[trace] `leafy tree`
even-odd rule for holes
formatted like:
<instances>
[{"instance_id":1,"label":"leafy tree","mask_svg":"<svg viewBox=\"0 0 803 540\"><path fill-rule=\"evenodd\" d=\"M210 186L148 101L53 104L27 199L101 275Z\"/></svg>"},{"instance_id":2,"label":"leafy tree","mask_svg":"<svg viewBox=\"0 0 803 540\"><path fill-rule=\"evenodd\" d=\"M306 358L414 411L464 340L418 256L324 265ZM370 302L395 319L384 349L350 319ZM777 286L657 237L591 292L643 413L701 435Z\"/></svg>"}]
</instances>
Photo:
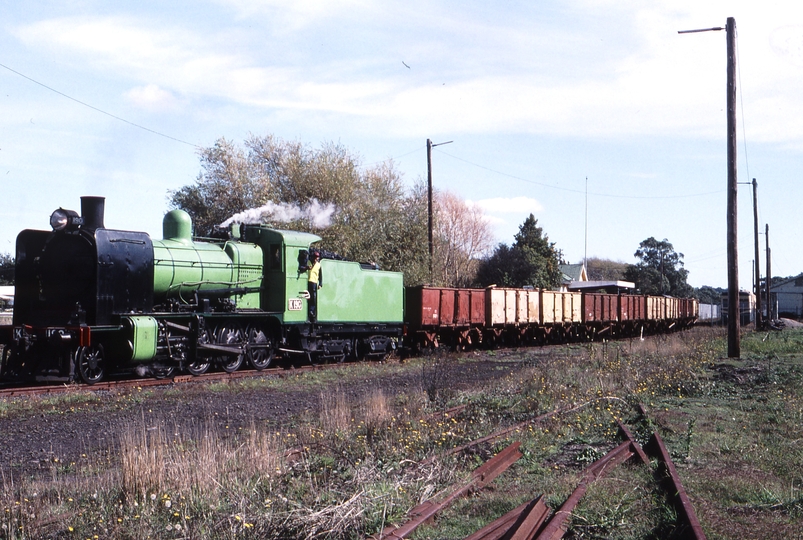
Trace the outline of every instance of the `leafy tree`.
<instances>
[{"instance_id":1,"label":"leafy tree","mask_svg":"<svg viewBox=\"0 0 803 540\"><path fill-rule=\"evenodd\" d=\"M474 281L480 262L481 257L487 254L493 246L493 235L490 224L485 217L480 207L468 204L457 195L447 192L436 192L434 199L434 228L433 235L435 258L434 265L435 283L439 285L458 287L468 286Z\"/></svg>"},{"instance_id":2,"label":"leafy tree","mask_svg":"<svg viewBox=\"0 0 803 540\"><path fill-rule=\"evenodd\" d=\"M352 260L375 262L386 270L404 271L407 285L429 282L426 188L420 183L411 190L406 189L392 161L361 169L358 157L341 145L328 143L316 148L297 142L284 141L271 135L261 137L252 135L240 147L224 139L201 151L201 171L193 184L170 193L170 206L186 210L192 216L197 236L213 236L220 225L234 215L263 207L290 209L321 207L331 212L331 223L323 228L309 213L285 212L290 218L281 220L276 213L260 214L259 221L283 228L315 232L322 237L321 246ZM449 269L440 277L445 285L455 285L472 275L472 262L486 247L482 236L465 235L465 229L485 222L478 214L455 197L437 206L436 237L443 266Z\"/></svg>"},{"instance_id":3,"label":"leafy tree","mask_svg":"<svg viewBox=\"0 0 803 540\"><path fill-rule=\"evenodd\" d=\"M511 247L501 243L491 256L481 262L477 275L477 284L484 286L493 284L512 287L533 286L539 288L557 288L562 280L559 265L560 255L554 243L550 243L542 228L538 224L532 213L519 228L519 232L514 236L515 242Z\"/></svg>"},{"instance_id":4,"label":"leafy tree","mask_svg":"<svg viewBox=\"0 0 803 540\"><path fill-rule=\"evenodd\" d=\"M223 139L201 152L201 172L193 185L185 186L171 194L171 206L185 210L192 216L198 236L214 235L220 224L236 214L272 203L286 214L268 213L255 215L258 221L278 227L315 232L322 237L322 247L354 260L375 262L385 269L407 271L413 276L420 276L421 272L413 267L422 264L423 257L414 251L426 251L426 242L420 243L421 234L426 235L425 225L420 232L421 217L405 192L401 177L390 161L361 172L358 158L342 146L329 143L315 149L301 143L284 141L269 135L264 137L252 136L245 140L245 150ZM310 208L314 206L331 212L331 224L322 228L311 213L291 212L287 209Z\"/></svg>"},{"instance_id":5,"label":"leafy tree","mask_svg":"<svg viewBox=\"0 0 803 540\"><path fill-rule=\"evenodd\" d=\"M586 260L586 269L589 281L615 281L624 279L624 275L627 265L625 262L593 257Z\"/></svg>"},{"instance_id":6,"label":"leafy tree","mask_svg":"<svg viewBox=\"0 0 803 540\"><path fill-rule=\"evenodd\" d=\"M693 289L687 282L688 271L683 268L683 254L675 252L673 245L666 239L659 241L651 237L640 243L639 249L633 255L641 261L634 265L627 265L624 276L625 280L634 282L639 290L645 294L661 295L665 294L678 297L686 297L692 294Z\"/></svg>"},{"instance_id":7,"label":"leafy tree","mask_svg":"<svg viewBox=\"0 0 803 540\"><path fill-rule=\"evenodd\" d=\"M708 286L701 286L703 287L693 289L693 297L697 298L702 304L714 304L719 305L721 302L721 297L722 293L727 292L727 289Z\"/></svg>"},{"instance_id":8,"label":"leafy tree","mask_svg":"<svg viewBox=\"0 0 803 540\"><path fill-rule=\"evenodd\" d=\"M14 257L7 253L3 254L0 254L0 285L14 285L15 281L15 261Z\"/></svg>"},{"instance_id":9,"label":"leafy tree","mask_svg":"<svg viewBox=\"0 0 803 540\"><path fill-rule=\"evenodd\" d=\"M269 200L268 195L269 184L265 183L255 169L252 162L241 149L222 137L211 147L200 150L201 170L194 185L185 186L169 194L171 207L185 210L193 217L194 233L198 236L210 236L215 232L215 227L231 216L246 209L260 206Z\"/></svg>"}]
</instances>

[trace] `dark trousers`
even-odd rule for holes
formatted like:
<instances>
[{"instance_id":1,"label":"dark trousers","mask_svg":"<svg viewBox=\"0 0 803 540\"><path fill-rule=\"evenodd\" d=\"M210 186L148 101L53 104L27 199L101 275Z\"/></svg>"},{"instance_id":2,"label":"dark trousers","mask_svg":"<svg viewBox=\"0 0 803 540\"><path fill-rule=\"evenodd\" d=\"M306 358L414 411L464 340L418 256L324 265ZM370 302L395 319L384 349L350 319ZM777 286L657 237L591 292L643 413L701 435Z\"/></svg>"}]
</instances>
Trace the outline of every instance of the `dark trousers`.
<instances>
[{"instance_id":1,"label":"dark trousers","mask_svg":"<svg viewBox=\"0 0 803 540\"><path fill-rule=\"evenodd\" d=\"M310 296L308 300L309 316L310 321L313 322L317 319L317 296L318 284L314 282L308 282L308 291Z\"/></svg>"}]
</instances>

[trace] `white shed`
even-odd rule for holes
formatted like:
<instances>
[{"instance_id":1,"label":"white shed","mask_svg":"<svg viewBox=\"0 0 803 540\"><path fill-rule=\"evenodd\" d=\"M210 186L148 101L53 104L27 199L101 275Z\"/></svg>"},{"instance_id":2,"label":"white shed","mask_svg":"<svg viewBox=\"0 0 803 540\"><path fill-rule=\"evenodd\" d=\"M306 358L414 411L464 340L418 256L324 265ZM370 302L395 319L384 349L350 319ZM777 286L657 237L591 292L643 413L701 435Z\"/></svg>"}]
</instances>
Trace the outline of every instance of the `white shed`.
<instances>
[{"instance_id":1,"label":"white shed","mask_svg":"<svg viewBox=\"0 0 803 540\"><path fill-rule=\"evenodd\" d=\"M771 287L771 305L774 311L777 309L778 316L788 316L801 317L803 314L803 273L793 278L788 279Z\"/></svg>"}]
</instances>

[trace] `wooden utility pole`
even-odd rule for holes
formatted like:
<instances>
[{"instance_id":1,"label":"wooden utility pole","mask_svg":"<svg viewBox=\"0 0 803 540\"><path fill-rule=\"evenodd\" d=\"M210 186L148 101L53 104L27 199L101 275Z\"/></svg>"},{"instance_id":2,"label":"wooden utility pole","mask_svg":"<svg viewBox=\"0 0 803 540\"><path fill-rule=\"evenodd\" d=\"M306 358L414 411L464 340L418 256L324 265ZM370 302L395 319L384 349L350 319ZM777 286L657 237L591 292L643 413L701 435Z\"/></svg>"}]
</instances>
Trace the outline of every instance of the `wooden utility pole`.
<instances>
[{"instance_id":1,"label":"wooden utility pole","mask_svg":"<svg viewBox=\"0 0 803 540\"><path fill-rule=\"evenodd\" d=\"M756 315L755 328L759 329L763 327L762 306L761 298L760 277L759 243L758 222L757 199L757 182L755 178L752 180L753 192L753 204L754 226L754 246L755 268L755 279Z\"/></svg>"},{"instance_id":2,"label":"wooden utility pole","mask_svg":"<svg viewBox=\"0 0 803 540\"><path fill-rule=\"evenodd\" d=\"M740 320L738 264L737 221L737 155L736 132L736 97L735 18L729 17L726 24L727 44L727 157L728 165L727 210L728 303L728 358L740 358Z\"/></svg>"},{"instance_id":3,"label":"wooden utility pole","mask_svg":"<svg viewBox=\"0 0 803 540\"><path fill-rule=\"evenodd\" d=\"M431 285L433 282L433 263L434 255L433 232L433 189L432 176L431 157L432 143L430 139L427 139L427 159L428 181L428 239L429 261L429 281Z\"/></svg>"},{"instance_id":4,"label":"wooden utility pole","mask_svg":"<svg viewBox=\"0 0 803 540\"><path fill-rule=\"evenodd\" d=\"M766 223L765 228L766 254L766 275L765 284L766 294L767 316L768 323L773 320L772 311L771 295L770 291L771 283L771 253L769 241L769 225Z\"/></svg>"}]
</instances>

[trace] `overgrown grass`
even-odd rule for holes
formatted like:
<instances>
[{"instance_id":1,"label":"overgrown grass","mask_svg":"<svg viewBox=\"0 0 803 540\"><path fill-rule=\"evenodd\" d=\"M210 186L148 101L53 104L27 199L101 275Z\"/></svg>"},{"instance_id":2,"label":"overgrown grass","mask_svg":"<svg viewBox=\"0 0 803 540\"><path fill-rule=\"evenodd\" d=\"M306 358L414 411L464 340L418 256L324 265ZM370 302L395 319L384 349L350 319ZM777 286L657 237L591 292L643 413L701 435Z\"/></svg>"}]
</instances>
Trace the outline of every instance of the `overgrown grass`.
<instances>
[{"instance_id":1,"label":"overgrown grass","mask_svg":"<svg viewBox=\"0 0 803 540\"><path fill-rule=\"evenodd\" d=\"M472 470L514 439L522 442L523 457L489 487L458 502L415 533L415 538L463 538L521 503L543 493L551 507L558 507L577 485L582 469L618 443L616 419L624 419L644 443L653 430L663 436L709 538L795 537L803 510L803 331L744 335L741 361L724 361L724 341L721 330L699 329L692 332L648 339L558 347L492 351L503 379L467 390L454 387L445 363L456 363L469 370L474 360L490 354L436 355L399 364L361 365L347 371L304 374L285 379L215 385L209 392L235 392L263 387L280 393L300 388L315 389L318 398L303 415L278 432L264 423L233 430L210 419L189 423L137 421L120 426L110 463L84 462L67 469L54 465L51 477L33 480L5 477L0 492L0 538L363 538L403 519L408 509L466 479ZM677 515L645 466L622 465L593 485L571 517L571 538L664 538L672 533ZM551 412L544 421L523 426L508 437L449 456L445 451L505 427ZM382 387L380 378L402 373L417 373L421 383L398 395ZM30 407L109 406L86 398L69 403L31 402ZM375 380L368 391L355 392L353 382ZM644 403L650 419L640 418L633 406ZM438 412L456 405L466 405L453 415ZM418 463L434 454L444 456L424 466Z\"/></svg>"}]
</instances>

